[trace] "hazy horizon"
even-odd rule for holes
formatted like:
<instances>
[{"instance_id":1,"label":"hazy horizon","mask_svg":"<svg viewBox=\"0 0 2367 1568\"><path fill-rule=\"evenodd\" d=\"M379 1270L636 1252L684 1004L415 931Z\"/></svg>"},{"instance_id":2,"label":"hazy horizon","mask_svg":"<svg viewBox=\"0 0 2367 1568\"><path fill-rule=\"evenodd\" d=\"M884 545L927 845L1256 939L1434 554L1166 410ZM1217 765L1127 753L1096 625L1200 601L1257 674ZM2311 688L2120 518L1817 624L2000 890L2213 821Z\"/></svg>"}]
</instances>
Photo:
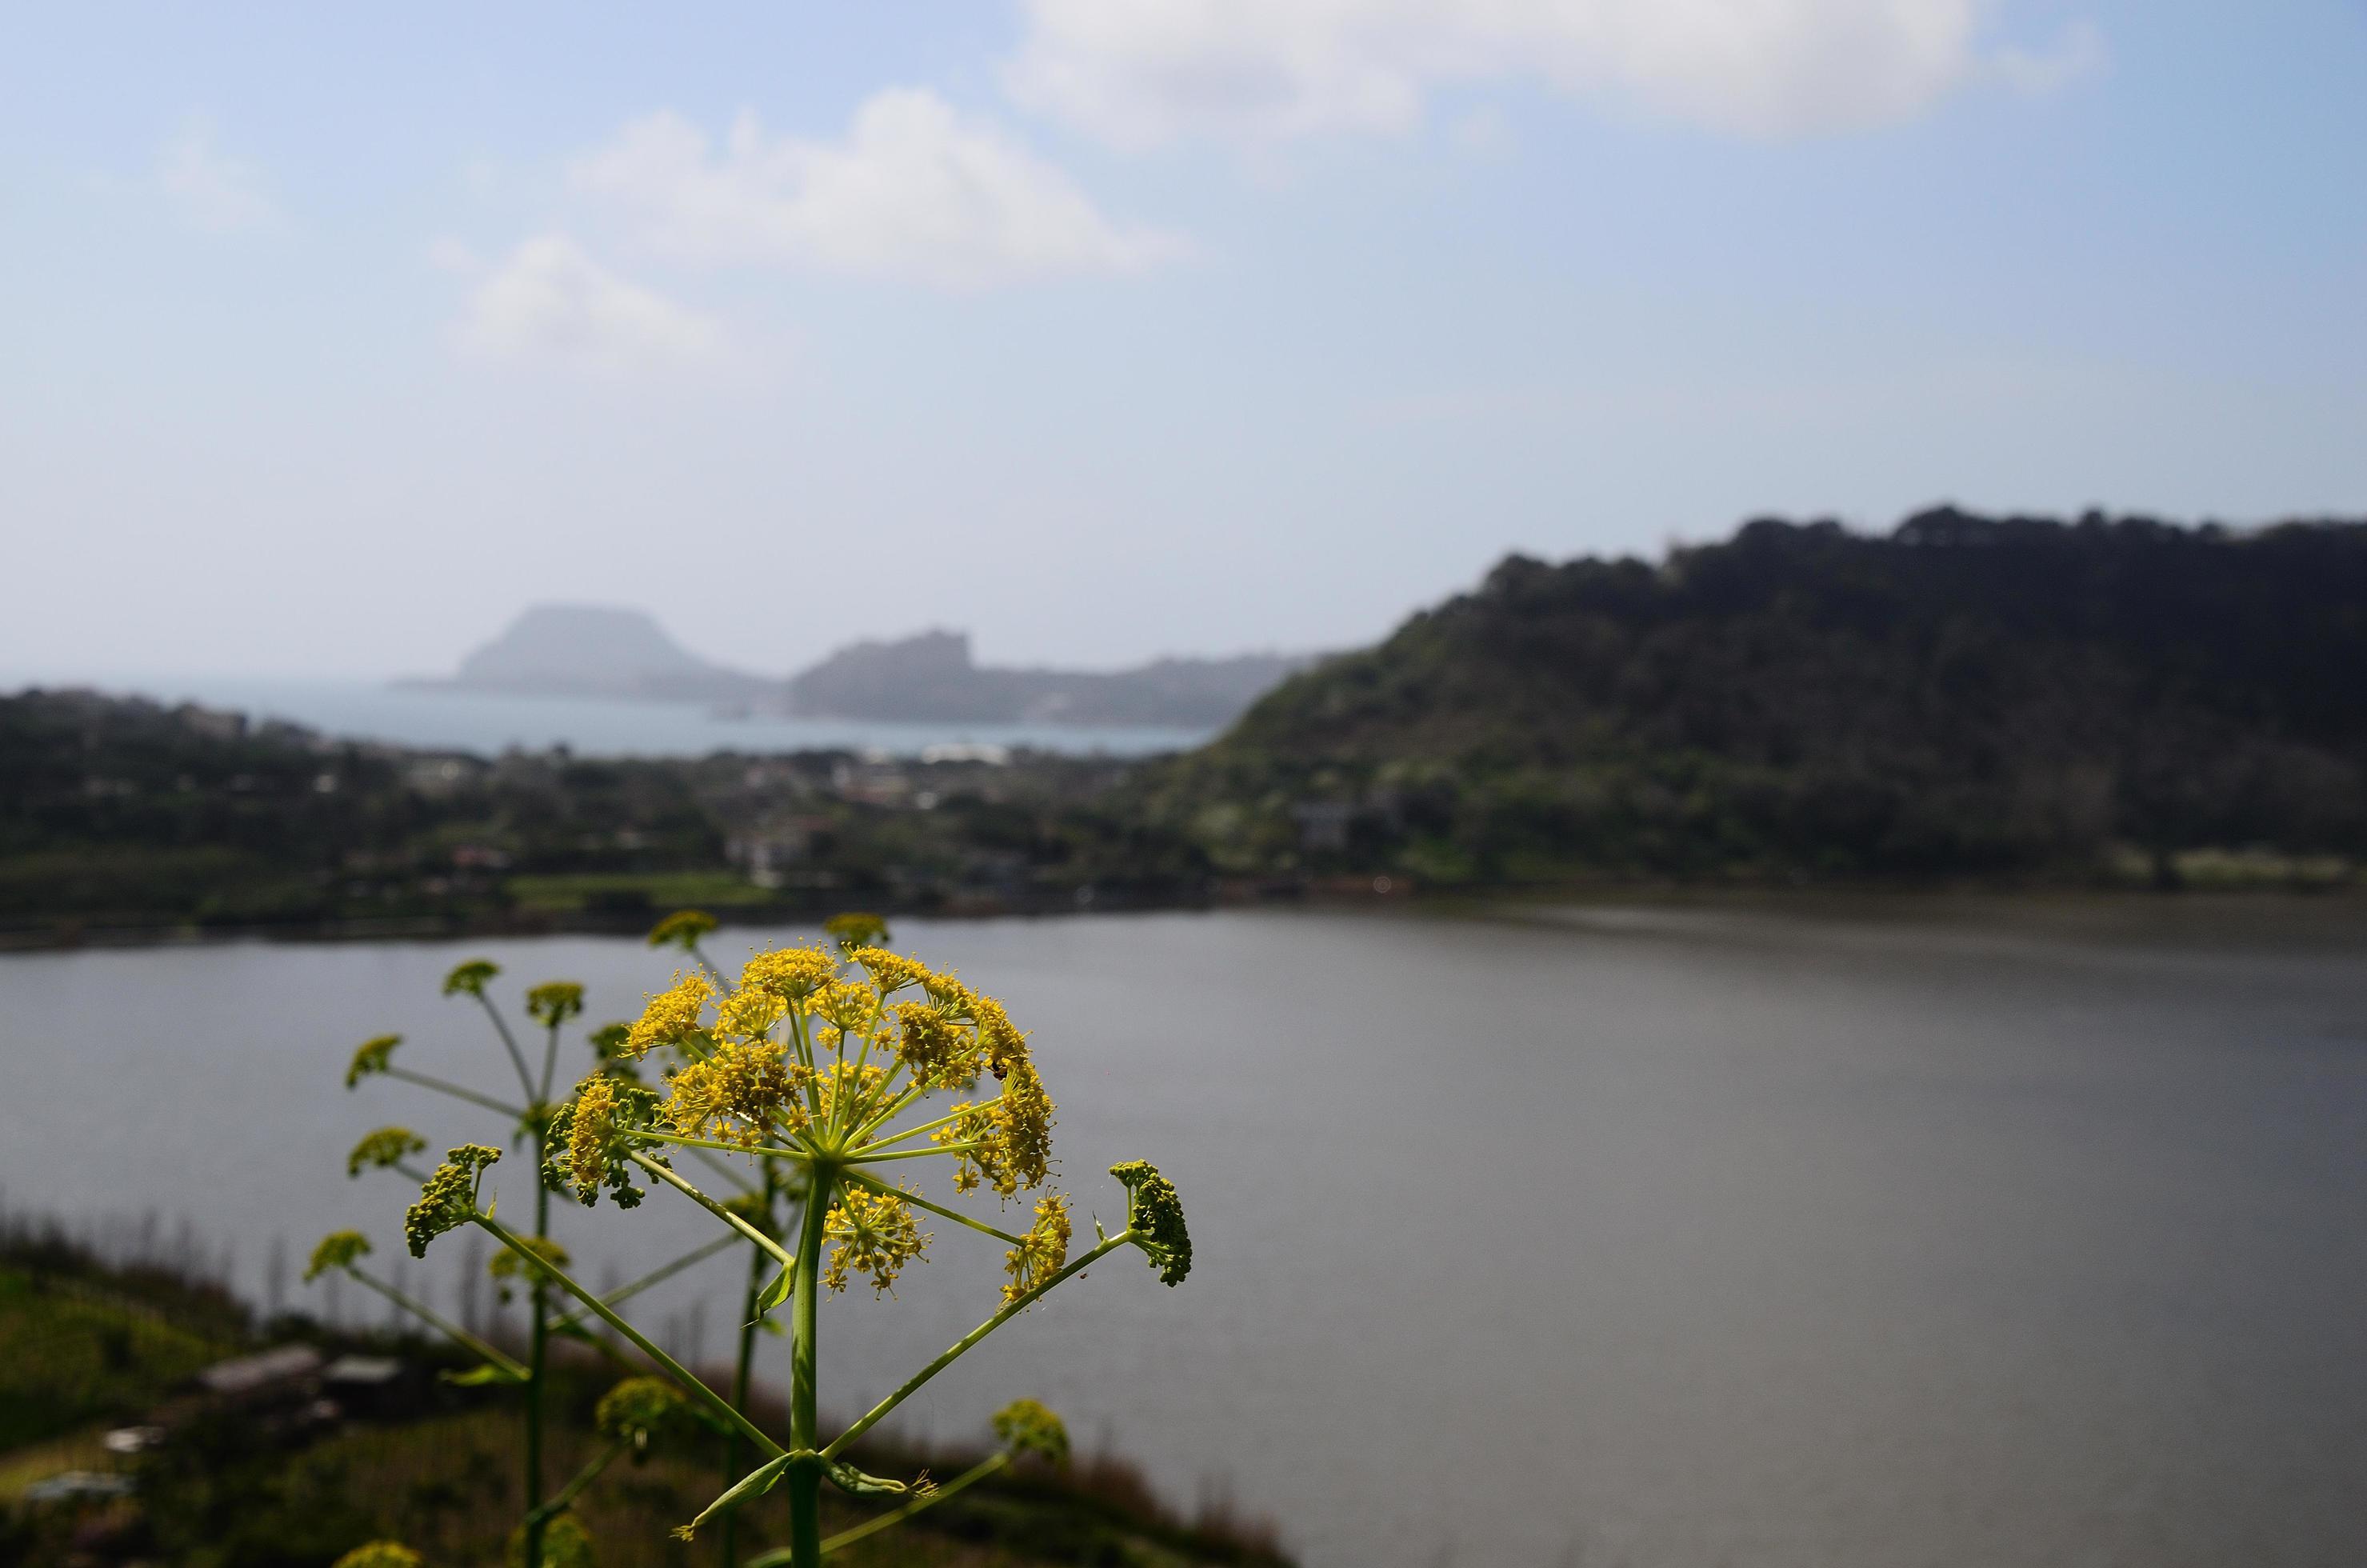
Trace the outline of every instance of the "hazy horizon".
<instances>
[{"instance_id":1,"label":"hazy horizon","mask_svg":"<svg viewBox=\"0 0 2367 1568\"><path fill-rule=\"evenodd\" d=\"M552 599L646 607L684 645L736 668L793 670L853 640L954 626L992 664L1113 669L1167 653L1355 646L1474 580L1504 553L1651 552L1770 513L1880 527L1943 497L1983 512L2132 511L2239 522L2367 510L2367 313L2357 309L2367 233L2367 13L2321 3L2255 17L2187 0L1876 0L1442 4L1024 3L884 12L745 7L683 17L430 6L396 14L48 11L20 17L0 74L0 276L11 352L0 365L0 500L18 591L0 629L0 670L98 679L155 669L376 679L441 670L526 604Z\"/></svg>"}]
</instances>

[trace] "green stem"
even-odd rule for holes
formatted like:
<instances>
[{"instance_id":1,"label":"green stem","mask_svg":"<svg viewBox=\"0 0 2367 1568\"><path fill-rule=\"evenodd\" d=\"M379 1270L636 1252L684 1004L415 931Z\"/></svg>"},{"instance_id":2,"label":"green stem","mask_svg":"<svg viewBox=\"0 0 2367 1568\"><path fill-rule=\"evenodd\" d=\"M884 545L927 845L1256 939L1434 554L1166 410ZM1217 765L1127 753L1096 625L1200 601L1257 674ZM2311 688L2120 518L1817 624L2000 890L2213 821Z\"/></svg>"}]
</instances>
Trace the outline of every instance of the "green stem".
<instances>
[{"instance_id":1,"label":"green stem","mask_svg":"<svg viewBox=\"0 0 2367 1568\"><path fill-rule=\"evenodd\" d=\"M528 1376L527 1369L479 1337L444 1318L425 1304L348 1264L345 1271L358 1281L424 1321L469 1351L521 1382Z\"/></svg>"},{"instance_id":2,"label":"green stem","mask_svg":"<svg viewBox=\"0 0 2367 1568\"><path fill-rule=\"evenodd\" d=\"M820 1460L810 1457L818 1443L818 1391L816 1367L820 1264L826 1216L837 1174L824 1165L813 1170L799 1233L792 1304L792 1383L790 1447L809 1459L790 1466L787 1475L791 1525L789 1547L796 1568L818 1568L821 1561L819 1493L823 1470Z\"/></svg>"},{"instance_id":3,"label":"green stem","mask_svg":"<svg viewBox=\"0 0 2367 1568\"><path fill-rule=\"evenodd\" d=\"M612 1442L603 1451L588 1463L556 1494L529 1515L528 1523L530 1528L538 1529L550 1518L566 1510L576 1497L604 1472L624 1450L624 1444Z\"/></svg>"},{"instance_id":4,"label":"green stem","mask_svg":"<svg viewBox=\"0 0 2367 1568\"><path fill-rule=\"evenodd\" d=\"M860 1144L858 1152L868 1153L886 1148L908 1139L933 1131L970 1113L976 1108L972 1107L955 1111L934 1120L905 1130L887 1138L870 1140ZM860 1138L866 1134L858 1132L856 1136Z\"/></svg>"},{"instance_id":5,"label":"green stem","mask_svg":"<svg viewBox=\"0 0 2367 1568\"><path fill-rule=\"evenodd\" d=\"M525 1114L523 1110L445 1080L396 1066L385 1068L386 1075L440 1092L501 1114L514 1121L522 1119Z\"/></svg>"},{"instance_id":6,"label":"green stem","mask_svg":"<svg viewBox=\"0 0 2367 1568\"><path fill-rule=\"evenodd\" d=\"M533 1266L544 1268L551 1278L629 1341L690 1395L724 1420L726 1425L742 1430L764 1453L779 1458L787 1452L713 1391L565 1272L535 1256L526 1244L493 1217L481 1212L471 1215L471 1221L488 1232L504 1245L527 1258Z\"/></svg>"},{"instance_id":7,"label":"green stem","mask_svg":"<svg viewBox=\"0 0 2367 1568\"><path fill-rule=\"evenodd\" d=\"M546 1515L542 1508L544 1426L548 1341L547 1282L539 1267L531 1269L529 1367L525 1415L525 1499L528 1511L525 1526L524 1556L526 1568L540 1568ZM539 1244L548 1242L549 1189L539 1178L536 1183L535 1238ZM535 1169L538 1177L547 1153L545 1133L538 1127L535 1136Z\"/></svg>"},{"instance_id":8,"label":"green stem","mask_svg":"<svg viewBox=\"0 0 2367 1568\"><path fill-rule=\"evenodd\" d=\"M1051 1290L1120 1246L1141 1240L1131 1228L1104 1241L1088 1253L1018 1297L955 1344L821 1449L823 1459L834 1458L843 1449L870 1428L903 1401L995 1330Z\"/></svg>"},{"instance_id":9,"label":"green stem","mask_svg":"<svg viewBox=\"0 0 2367 1568\"><path fill-rule=\"evenodd\" d=\"M1007 1466L1012 1460L1008 1450L993 1454L951 1482L889 1512L821 1541L821 1550L826 1555L894 1526L962 1492L968 1486ZM752 1562L747 1568L766 1568L769 1556Z\"/></svg>"},{"instance_id":10,"label":"green stem","mask_svg":"<svg viewBox=\"0 0 2367 1568\"><path fill-rule=\"evenodd\" d=\"M809 1161L816 1156L809 1150L773 1145L744 1145L670 1133L653 1129L637 1130L636 1134L666 1143L696 1150L713 1150L734 1154L805 1161Z\"/></svg>"},{"instance_id":11,"label":"green stem","mask_svg":"<svg viewBox=\"0 0 2367 1568\"><path fill-rule=\"evenodd\" d=\"M1023 1238L1001 1231L951 1209L934 1202L919 1195L882 1182L860 1171L850 1169L844 1174L877 1192L889 1195L1015 1246L1025 1244Z\"/></svg>"},{"instance_id":12,"label":"green stem","mask_svg":"<svg viewBox=\"0 0 2367 1568\"><path fill-rule=\"evenodd\" d=\"M730 1399L733 1405L744 1413L749 1400L758 1325L757 1302L764 1288L767 1254L753 1247L749 1251L742 1318ZM722 1523L720 1553L724 1568L736 1568L738 1558L737 1509L727 1512ZM727 1434L723 1477L726 1488L739 1474L742 1458L737 1432ZM771 1212L774 1194L769 1165L765 1193L767 1213Z\"/></svg>"},{"instance_id":13,"label":"green stem","mask_svg":"<svg viewBox=\"0 0 2367 1568\"><path fill-rule=\"evenodd\" d=\"M554 1022L549 1029L539 1091L533 1096L538 1103L549 1102L555 1073L559 1042L560 1026Z\"/></svg>"},{"instance_id":14,"label":"green stem","mask_svg":"<svg viewBox=\"0 0 2367 1568\"><path fill-rule=\"evenodd\" d=\"M515 1070L524 1094L530 1102L537 1097L532 1078L527 1066L524 1055L505 1020L489 998L480 990L473 994L493 1026Z\"/></svg>"},{"instance_id":15,"label":"green stem","mask_svg":"<svg viewBox=\"0 0 2367 1568\"><path fill-rule=\"evenodd\" d=\"M730 1210L700 1191L664 1165L635 1151L628 1156L644 1169L685 1195L772 1256L785 1267L792 1267L795 1261L783 1247Z\"/></svg>"},{"instance_id":16,"label":"green stem","mask_svg":"<svg viewBox=\"0 0 2367 1568\"><path fill-rule=\"evenodd\" d=\"M855 1153L845 1156L848 1164L873 1164L944 1155L953 1155L997 1147L993 1141L974 1141L934 1146L926 1149L910 1150L877 1154Z\"/></svg>"},{"instance_id":17,"label":"green stem","mask_svg":"<svg viewBox=\"0 0 2367 1568\"><path fill-rule=\"evenodd\" d=\"M605 1294L603 1300L613 1307L725 1249L740 1244L736 1235L717 1238L651 1272ZM553 1329L567 1329L580 1324L585 1313L570 1312L553 1319Z\"/></svg>"}]
</instances>

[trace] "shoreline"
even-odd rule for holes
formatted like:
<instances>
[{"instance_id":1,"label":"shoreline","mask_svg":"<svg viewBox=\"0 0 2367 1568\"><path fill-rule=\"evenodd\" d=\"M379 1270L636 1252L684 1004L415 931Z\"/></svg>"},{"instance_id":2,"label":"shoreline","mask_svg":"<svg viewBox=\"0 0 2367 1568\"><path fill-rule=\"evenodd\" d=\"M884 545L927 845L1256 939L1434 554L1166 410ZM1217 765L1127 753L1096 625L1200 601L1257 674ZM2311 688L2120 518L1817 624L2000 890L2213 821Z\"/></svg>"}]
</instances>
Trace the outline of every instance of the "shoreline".
<instances>
[{"instance_id":1,"label":"shoreline","mask_svg":"<svg viewBox=\"0 0 2367 1568\"><path fill-rule=\"evenodd\" d=\"M2235 884L2170 888L2109 882L1754 883L1613 880L1416 888L1407 881L1384 876L1336 878L1299 882L1218 881L1199 888L1144 889L1086 884L1028 895L984 894L921 900L850 897L707 906L723 928L812 925L848 907L871 908L887 916L963 921L1253 909L1420 910L1437 915L1550 912L1558 908L1635 905L1824 915L1933 915L2010 905L2015 910L2203 911L2233 909L2341 911L2358 915L2367 936L2367 885L2346 883ZM0 958L17 954L278 943L424 942L572 936L642 937L668 909L540 910L288 922L89 921L70 917L0 929Z\"/></svg>"}]
</instances>

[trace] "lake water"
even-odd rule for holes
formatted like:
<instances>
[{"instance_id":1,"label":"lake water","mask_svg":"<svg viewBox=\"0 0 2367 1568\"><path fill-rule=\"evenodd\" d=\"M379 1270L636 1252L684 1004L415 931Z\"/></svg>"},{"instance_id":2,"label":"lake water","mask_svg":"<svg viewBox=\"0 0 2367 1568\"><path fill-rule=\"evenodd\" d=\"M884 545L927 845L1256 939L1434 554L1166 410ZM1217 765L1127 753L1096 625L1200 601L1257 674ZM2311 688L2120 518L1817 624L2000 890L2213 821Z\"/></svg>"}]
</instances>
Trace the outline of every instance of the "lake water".
<instances>
[{"instance_id":1,"label":"lake water","mask_svg":"<svg viewBox=\"0 0 2367 1568\"><path fill-rule=\"evenodd\" d=\"M539 750L561 744L591 756L699 756L720 751L764 752L843 748L912 756L939 745L990 745L1076 755L1134 756L1187 748L1209 738L1206 730L1138 726L970 723L913 723L765 716L729 718L697 705L434 690L357 682L306 682L176 676L119 687L174 703L184 701L298 723L333 736L489 755L512 747Z\"/></svg>"},{"instance_id":2,"label":"lake water","mask_svg":"<svg viewBox=\"0 0 2367 1568\"><path fill-rule=\"evenodd\" d=\"M1083 1208L1120 1213L1108 1164L1147 1155L1178 1181L1198 1245L1194 1278L1172 1292L1128 1256L1067 1286L913 1402L914 1426L950 1438L1023 1392L1144 1463L1181 1499L1211 1483L1278 1519L1308 1564L1612 1564L1854 1568L2357 1563L2367 1556L2367 932L2350 906L2165 903L2102 905L1632 906L1467 916L1232 913L900 926L904 947L1007 997L1059 1099L1062 1171ZM400 1029L412 1064L497 1088L504 1070L469 1007L435 994L447 965L481 949L519 982L581 977L599 1018L630 1011L667 966L634 942L569 938L486 944L204 948L0 959L0 1176L12 1206L87 1215L153 1208L234 1244L252 1289L276 1232L296 1254L328 1228L357 1225L398 1253L402 1183L341 1174L355 1134L399 1119L445 1143L501 1130L397 1083L340 1088L345 1054L365 1034ZM824 1401L851 1412L991 1310L1000 1278L996 1244L944 1225L897 1301L825 1303ZM708 1233L689 1206L662 1193L635 1213L566 1211L561 1236L591 1276L617 1278ZM722 1354L736 1284L719 1266L703 1318L685 1290L648 1309L671 1337ZM462 1238L438 1243L433 1290L448 1303ZM505 1164L505 1210L527 1199Z\"/></svg>"}]
</instances>

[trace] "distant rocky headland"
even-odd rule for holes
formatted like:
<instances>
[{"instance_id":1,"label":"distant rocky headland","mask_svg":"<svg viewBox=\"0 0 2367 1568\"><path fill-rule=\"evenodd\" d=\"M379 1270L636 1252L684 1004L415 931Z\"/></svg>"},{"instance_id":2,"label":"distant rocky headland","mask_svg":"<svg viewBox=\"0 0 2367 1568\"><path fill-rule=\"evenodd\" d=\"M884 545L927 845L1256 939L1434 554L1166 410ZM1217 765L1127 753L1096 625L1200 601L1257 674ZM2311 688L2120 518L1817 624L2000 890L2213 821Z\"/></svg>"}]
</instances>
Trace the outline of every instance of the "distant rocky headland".
<instances>
[{"instance_id":1,"label":"distant rocky headland","mask_svg":"<svg viewBox=\"0 0 2367 1568\"><path fill-rule=\"evenodd\" d=\"M900 640L856 642L787 678L771 678L708 662L679 645L644 611L611 607L542 605L525 610L500 636L468 655L452 676L402 682L417 688L694 703L787 716L918 722L1064 723L1213 729L1224 726L1289 676L1315 663L1316 655L1257 653L1220 658L1164 658L1133 668L1106 673L978 665L967 633L935 630Z\"/></svg>"}]
</instances>

